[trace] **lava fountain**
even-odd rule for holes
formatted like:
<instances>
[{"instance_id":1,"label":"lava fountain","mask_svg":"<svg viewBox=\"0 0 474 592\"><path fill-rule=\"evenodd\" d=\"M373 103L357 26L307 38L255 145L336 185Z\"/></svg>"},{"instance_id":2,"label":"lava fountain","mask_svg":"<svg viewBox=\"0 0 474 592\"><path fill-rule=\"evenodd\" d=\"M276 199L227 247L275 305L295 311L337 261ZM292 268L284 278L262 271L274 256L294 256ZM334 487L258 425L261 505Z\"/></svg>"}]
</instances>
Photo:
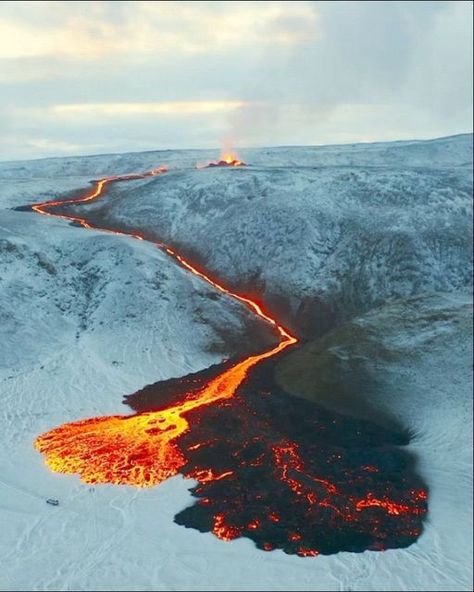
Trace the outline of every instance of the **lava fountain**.
<instances>
[{"instance_id":1,"label":"lava fountain","mask_svg":"<svg viewBox=\"0 0 474 592\"><path fill-rule=\"evenodd\" d=\"M227 167L243 167L248 165L238 158L237 154L233 150L227 149L222 149L220 156L218 161L211 161L207 163L197 165L197 168Z\"/></svg>"}]
</instances>

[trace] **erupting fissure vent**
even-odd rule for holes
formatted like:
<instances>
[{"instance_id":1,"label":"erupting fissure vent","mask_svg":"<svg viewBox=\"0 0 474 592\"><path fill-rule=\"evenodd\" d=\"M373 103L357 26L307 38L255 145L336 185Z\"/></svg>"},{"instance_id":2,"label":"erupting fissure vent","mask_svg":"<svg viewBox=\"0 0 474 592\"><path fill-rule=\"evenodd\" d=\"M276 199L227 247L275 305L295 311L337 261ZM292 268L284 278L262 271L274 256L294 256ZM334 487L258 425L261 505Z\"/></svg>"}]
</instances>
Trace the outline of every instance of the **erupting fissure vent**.
<instances>
[{"instance_id":1,"label":"erupting fissure vent","mask_svg":"<svg viewBox=\"0 0 474 592\"><path fill-rule=\"evenodd\" d=\"M234 152L223 152L220 157L218 161L211 161L205 164L198 164L196 168L228 167L244 167L248 165L238 158Z\"/></svg>"}]
</instances>

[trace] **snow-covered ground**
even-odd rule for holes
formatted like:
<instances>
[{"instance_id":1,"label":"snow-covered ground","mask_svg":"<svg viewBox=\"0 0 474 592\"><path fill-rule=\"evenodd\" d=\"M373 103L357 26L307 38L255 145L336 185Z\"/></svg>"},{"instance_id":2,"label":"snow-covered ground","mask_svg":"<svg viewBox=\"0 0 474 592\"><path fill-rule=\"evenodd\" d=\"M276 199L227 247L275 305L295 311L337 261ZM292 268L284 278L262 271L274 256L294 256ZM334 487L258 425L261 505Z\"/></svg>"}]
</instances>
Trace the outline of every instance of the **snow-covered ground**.
<instances>
[{"instance_id":1,"label":"snow-covered ground","mask_svg":"<svg viewBox=\"0 0 474 592\"><path fill-rule=\"evenodd\" d=\"M251 150L241 153L252 168L195 170L194 163L216 158L212 152L180 151L42 160L25 163L0 163L0 377L2 404L0 415L0 451L1 589L314 590L470 590L471 582L469 546L472 518L469 443L472 409L466 402L470 392L466 306L469 302L472 166L471 135L433 141L328 147ZM405 349L401 360L384 359L377 376L378 395L372 402L416 432L413 447L419 456L419 469L431 489L427 527L419 541L408 549L306 558L257 551L250 540L239 539L229 543L173 524L173 516L192 501L187 489L193 484L177 477L149 491L115 486L86 486L76 478L50 473L31 445L36 435L63 422L110 413L128 413L120 398L153 381L202 369L232 353L236 335L244 345L255 326L249 314L227 298L214 299L210 289L175 266L153 246L132 239L74 227L62 221L11 209L17 206L58 196L102 175L146 170L163 163L171 168L169 175L115 185L102 204L88 207L90 213L112 223L141 227L189 250L224 279L241 286L252 285L293 323L313 336L390 298L444 292L442 301L429 296L421 322L410 307L362 317L374 333L387 332L386 350ZM355 359L364 355L354 344L349 348L342 337L330 346ZM60 499L58 508L45 504L48 497ZM396 323L405 313L419 321ZM235 336L226 344L223 329ZM443 314L458 320L443 322Z\"/></svg>"}]
</instances>

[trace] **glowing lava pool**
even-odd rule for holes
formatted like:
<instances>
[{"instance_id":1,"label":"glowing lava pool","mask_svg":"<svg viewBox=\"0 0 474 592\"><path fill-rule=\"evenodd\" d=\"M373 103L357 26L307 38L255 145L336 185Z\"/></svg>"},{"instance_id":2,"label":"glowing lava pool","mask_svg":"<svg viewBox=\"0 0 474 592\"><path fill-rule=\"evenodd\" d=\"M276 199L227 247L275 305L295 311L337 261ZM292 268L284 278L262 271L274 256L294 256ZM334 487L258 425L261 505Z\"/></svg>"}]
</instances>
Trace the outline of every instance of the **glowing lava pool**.
<instances>
[{"instance_id":1,"label":"glowing lava pool","mask_svg":"<svg viewBox=\"0 0 474 592\"><path fill-rule=\"evenodd\" d=\"M210 532L224 540L245 536L267 551L276 548L303 556L334 553L343 550L356 552L409 546L419 537L427 507L426 488L414 474L412 457L398 447L407 443L406 438L368 423L329 413L311 403L288 396L273 382L273 366L277 357L299 340L254 300L230 290L168 245L153 242L178 264L213 287L239 301L275 330L276 344L267 350L238 360L232 360L189 376L151 385L125 399L135 414L92 418L61 425L37 437L35 447L44 454L48 468L60 473L77 474L87 483L109 483L142 487L154 486L179 473L195 479L198 484L192 491L198 502L175 516L176 523ZM102 227L77 214L75 207L100 198L111 183L165 174L166 168L160 167L146 173L108 177L96 181L93 190L79 197L33 204L30 208L40 214L59 217L81 225L144 240L143 233Z\"/></svg>"}]
</instances>

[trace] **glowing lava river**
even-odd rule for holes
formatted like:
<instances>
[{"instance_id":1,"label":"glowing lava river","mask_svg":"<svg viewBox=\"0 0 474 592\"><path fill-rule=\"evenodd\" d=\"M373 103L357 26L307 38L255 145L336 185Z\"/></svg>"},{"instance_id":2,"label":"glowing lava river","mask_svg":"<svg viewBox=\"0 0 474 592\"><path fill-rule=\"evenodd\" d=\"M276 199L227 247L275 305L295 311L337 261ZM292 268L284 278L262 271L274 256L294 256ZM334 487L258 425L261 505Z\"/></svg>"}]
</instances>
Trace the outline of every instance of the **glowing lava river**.
<instances>
[{"instance_id":1,"label":"glowing lava river","mask_svg":"<svg viewBox=\"0 0 474 592\"><path fill-rule=\"evenodd\" d=\"M258 303L229 289L181 255L174 247L150 240L178 264L219 291L239 301L262 320L272 326L278 338L277 344L261 353L223 363L189 376L157 383L125 398L135 414L92 418L61 425L38 437L34 446L44 455L49 468L59 473L78 474L86 483L109 483L142 487L154 486L179 473L198 481L192 492L198 502L175 516L176 523L213 533L225 541L245 535L266 551L277 548L303 556L334 553L343 550L356 552L409 546L419 537L427 505L426 489L414 472L412 458L399 446L407 443L406 437L371 424L325 411L310 402L290 397L273 381L273 364L278 355L299 340ZM99 226L78 213L75 208L101 198L110 184L166 174L166 167L160 167L146 173L112 176L96 181L93 189L78 197L34 204L29 207L39 214L58 217L83 226L144 240L143 233Z\"/></svg>"}]
</instances>

